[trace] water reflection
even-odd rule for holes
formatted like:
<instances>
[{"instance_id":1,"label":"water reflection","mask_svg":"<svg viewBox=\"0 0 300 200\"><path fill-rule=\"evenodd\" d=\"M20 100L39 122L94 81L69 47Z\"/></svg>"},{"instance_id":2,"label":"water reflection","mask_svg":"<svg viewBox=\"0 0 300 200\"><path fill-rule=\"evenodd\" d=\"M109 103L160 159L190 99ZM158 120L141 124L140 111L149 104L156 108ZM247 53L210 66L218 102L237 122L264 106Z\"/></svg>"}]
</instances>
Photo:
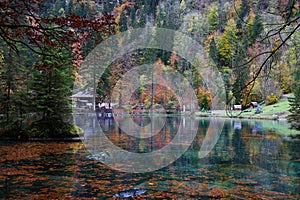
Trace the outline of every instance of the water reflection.
<instances>
[{"instance_id":1,"label":"water reflection","mask_svg":"<svg viewBox=\"0 0 300 200\"><path fill-rule=\"evenodd\" d=\"M110 168L100 162L87 151L86 147L78 143L50 142L46 143L32 142L21 143L17 142L0 142L0 198L23 199L63 199L110 198L117 194L137 188L146 191L137 198L146 199L212 199L216 198L235 199L300 199L300 153L299 149L300 141L291 139L288 132L282 131L284 127L289 127L284 122L260 121L226 120L222 132L213 148L205 157L200 153L203 148L203 143L212 130L212 126L219 126L217 119L213 122L205 118L200 118L192 127L197 127L196 134L186 152L175 161L161 169L151 172L139 174L121 172ZM120 148L132 152L144 154L158 150L172 141L181 125L192 126L191 119L180 117L166 118L165 126L157 133L153 137L139 138L127 134L118 127L116 121L110 120L98 121L97 117L87 114L76 118L76 123L86 131L87 137L93 135L94 131L101 127L108 139ZM140 118L136 116L132 121L141 127L145 127L150 124L149 118ZM97 154L100 159L109 159L110 154ZM149 162L146 157L145 162Z\"/></svg>"},{"instance_id":2,"label":"water reflection","mask_svg":"<svg viewBox=\"0 0 300 200\"><path fill-rule=\"evenodd\" d=\"M140 128L140 134L146 134L147 137L136 137L125 132L120 128L120 124L127 124L128 117L120 117L117 119L105 119L97 118L93 115L85 115L76 119L77 125L83 128L87 137L97 130L97 126L100 126L106 137L115 145L127 151L138 153L149 153L160 149L166 146L173 140L181 126L189 125L193 129L198 131L188 151L189 157L191 163L199 162L209 164L236 164L253 165L264 168L268 170L275 169L277 165L283 166L287 165L278 158L288 160L298 154L297 152L290 155L286 155L286 151L290 149L285 146L289 138L287 134L281 133L272 128L276 125L289 127L284 122L264 121L228 120L215 119L204 118L196 120L192 118L176 117L167 117L163 119L164 124L158 126L151 124L151 119L147 116L134 116L133 120ZM219 121L223 122L224 126L220 135L215 135L210 133L217 131L213 128L221 125ZM293 170L294 166L300 167L297 164L289 164L289 173L298 169ZM209 149L205 154L204 146ZM152 137L147 134L153 133ZM211 139L215 136L217 138ZM157 127L160 129L156 130Z\"/></svg>"},{"instance_id":3,"label":"water reflection","mask_svg":"<svg viewBox=\"0 0 300 200\"><path fill-rule=\"evenodd\" d=\"M93 123L94 127L90 128L85 132L84 139L84 145L95 158L106 158L99 161L115 169L127 172L142 173L157 170L165 167L177 159L188 149L197 133L198 120L191 118L183 118L157 117L152 115L146 116L140 116L114 117L113 121L107 121L108 119L96 118L88 114L85 121L81 115L78 125L83 128L87 128L86 124L91 125L90 121L97 119L99 124Z\"/></svg>"}]
</instances>

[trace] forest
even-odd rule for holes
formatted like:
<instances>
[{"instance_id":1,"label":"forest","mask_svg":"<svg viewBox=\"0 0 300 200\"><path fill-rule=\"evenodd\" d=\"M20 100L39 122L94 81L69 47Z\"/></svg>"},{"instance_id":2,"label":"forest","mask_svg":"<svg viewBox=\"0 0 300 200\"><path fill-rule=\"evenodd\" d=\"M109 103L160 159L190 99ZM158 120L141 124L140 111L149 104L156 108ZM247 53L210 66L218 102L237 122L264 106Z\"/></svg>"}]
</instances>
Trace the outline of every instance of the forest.
<instances>
[{"instance_id":1,"label":"forest","mask_svg":"<svg viewBox=\"0 0 300 200\"><path fill-rule=\"evenodd\" d=\"M72 122L72 102L70 98L75 84L79 85L82 80L79 73L84 58L101 42L112 36L138 28L157 27L178 31L197 41L204 49L209 58L204 65L218 70L225 84L227 106L239 104L245 109L250 107L251 102L264 102L268 105L276 103L285 94L294 93L290 100L290 116L291 128L300 129L300 61L299 57L300 39L300 0L186 0L177 1L167 0L131 0L50 0L1 0L0 7L0 137L26 138L31 137L72 137L80 132ZM141 49L133 52L127 52L111 64L97 81L97 95L104 99L110 99L112 89L124 74L137 65L154 64L161 68L161 74L173 68L189 80L197 98L199 109L209 110L213 97L197 70L200 66L192 65L174 51L151 49ZM131 105L136 106L142 103L146 108L160 104L168 109L177 105L178 101L170 89L157 84L153 92L153 85L142 85L132 96ZM173 42L181 43L170 36Z\"/></svg>"}]
</instances>

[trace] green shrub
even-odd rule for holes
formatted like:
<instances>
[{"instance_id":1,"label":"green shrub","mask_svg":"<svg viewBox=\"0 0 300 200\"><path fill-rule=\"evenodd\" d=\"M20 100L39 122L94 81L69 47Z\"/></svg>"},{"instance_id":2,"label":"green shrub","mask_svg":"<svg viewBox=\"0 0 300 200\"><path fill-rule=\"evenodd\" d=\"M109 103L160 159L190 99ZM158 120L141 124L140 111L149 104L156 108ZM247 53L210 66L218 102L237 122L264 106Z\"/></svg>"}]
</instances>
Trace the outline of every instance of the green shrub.
<instances>
[{"instance_id":1,"label":"green shrub","mask_svg":"<svg viewBox=\"0 0 300 200\"><path fill-rule=\"evenodd\" d=\"M61 138L76 137L83 132L81 129L68 122L65 122L61 120L52 118L52 120L39 120L31 124L26 131L28 137L35 138Z\"/></svg>"},{"instance_id":2,"label":"green shrub","mask_svg":"<svg viewBox=\"0 0 300 200\"><path fill-rule=\"evenodd\" d=\"M276 95L274 95L273 93L267 97L266 101L266 105L270 105L274 104L278 102L278 97L277 99Z\"/></svg>"},{"instance_id":3,"label":"green shrub","mask_svg":"<svg viewBox=\"0 0 300 200\"><path fill-rule=\"evenodd\" d=\"M169 101L166 105L165 107L167 110L171 110L174 106L175 102L173 101Z\"/></svg>"}]
</instances>

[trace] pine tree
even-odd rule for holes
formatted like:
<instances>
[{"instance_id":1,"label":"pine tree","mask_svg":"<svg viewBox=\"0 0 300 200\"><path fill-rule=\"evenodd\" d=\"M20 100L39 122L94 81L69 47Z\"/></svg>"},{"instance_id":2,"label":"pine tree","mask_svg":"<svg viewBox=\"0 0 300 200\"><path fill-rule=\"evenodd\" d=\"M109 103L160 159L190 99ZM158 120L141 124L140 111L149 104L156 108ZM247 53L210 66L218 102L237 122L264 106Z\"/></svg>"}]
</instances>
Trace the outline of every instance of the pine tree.
<instances>
[{"instance_id":1,"label":"pine tree","mask_svg":"<svg viewBox=\"0 0 300 200\"><path fill-rule=\"evenodd\" d=\"M33 80L30 85L30 88L33 94L31 103L33 111L36 113L36 117L28 131L31 135L31 137L66 137L71 135L73 126L70 121L71 107L71 101L68 99L71 94L71 90L74 79L73 74L72 55L64 48L61 49L49 47L48 52L56 53L57 57L45 56L47 55L42 56L40 61L35 64L36 68L32 73L33 75Z\"/></svg>"},{"instance_id":2,"label":"pine tree","mask_svg":"<svg viewBox=\"0 0 300 200\"><path fill-rule=\"evenodd\" d=\"M217 29L219 22L218 8L216 4L213 4L213 5L210 9L208 16L208 22L210 26L209 29L210 32L214 32Z\"/></svg>"},{"instance_id":3,"label":"pine tree","mask_svg":"<svg viewBox=\"0 0 300 200\"><path fill-rule=\"evenodd\" d=\"M67 8L66 4L66 0L59 0L58 1L57 0L55 4L55 8L58 12L60 9L66 10L66 6Z\"/></svg>"},{"instance_id":4,"label":"pine tree","mask_svg":"<svg viewBox=\"0 0 300 200\"><path fill-rule=\"evenodd\" d=\"M211 58L217 66L219 63L219 61L218 50L214 39L213 37L209 45L209 54Z\"/></svg>"},{"instance_id":5,"label":"pine tree","mask_svg":"<svg viewBox=\"0 0 300 200\"><path fill-rule=\"evenodd\" d=\"M12 137L16 137L22 130L26 125L24 124L25 114L28 110L28 85L30 69L28 67L30 64L30 59L29 61L30 53L27 49L19 47L20 50L18 55L9 48L2 46L0 47L6 51L0 54L1 58L0 67L0 113L4 114L4 117L0 119L0 127L4 128L6 136Z\"/></svg>"},{"instance_id":6,"label":"pine tree","mask_svg":"<svg viewBox=\"0 0 300 200\"><path fill-rule=\"evenodd\" d=\"M156 8L159 2L159 0L153 0L149 1L150 6L149 4L149 13L153 15L154 17L156 14Z\"/></svg>"},{"instance_id":7,"label":"pine tree","mask_svg":"<svg viewBox=\"0 0 300 200\"><path fill-rule=\"evenodd\" d=\"M74 8L74 1L72 0L70 0L66 9L66 15L69 16L73 14Z\"/></svg>"},{"instance_id":8,"label":"pine tree","mask_svg":"<svg viewBox=\"0 0 300 200\"><path fill-rule=\"evenodd\" d=\"M201 108L205 110L209 110L210 105L209 104L208 98L206 94L204 94L201 104Z\"/></svg>"},{"instance_id":9,"label":"pine tree","mask_svg":"<svg viewBox=\"0 0 300 200\"><path fill-rule=\"evenodd\" d=\"M248 15L250 11L250 7L248 3L248 0L242 0L241 4L239 8L238 15L236 20L237 24L236 22L237 29L242 29L243 27L244 22L244 18Z\"/></svg>"},{"instance_id":10,"label":"pine tree","mask_svg":"<svg viewBox=\"0 0 300 200\"><path fill-rule=\"evenodd\" d=\"M292 91L294 94L294 98L290 99L290 110L288 110L292 113L289 115L289 121L292 125L292 129L293 128L300 130L300 61L299 57L300 57L299 51L300 45L300 33L299 31L293 35L291 39L293 45L291 45L287 51L287 59L291 69L293 69L294 72L292 77L293 77Z\"/></svg>"},{"instance_id":11,"label":"pine tree","mask_svg":"<svg viewBox=\"0 0 300 200\"><path fill-rule=\"evenodd\" d=\"M116 1L114 0L106 0L104 1L103 12L106 13L111 13L113 10L116 4Z\"/></svg>"},{"instance_id":12,"label":"pine tree","mask_svg":"<svg viewBox=\"0 0 300 200\"><path fill-rule=\"evenodd\" d=\"M126 10L124 9L121 14L120 16L120 20L119 25L120 26L119 29L122 33L123 32L127 30L128 29L127 24L127 19Z\"/></svg>"},{"instance_id":13,"label":"pine tree","mask_svg":"<svg viewBox=\"0 0 300 200\"><path fill-rule=\"evenodd\" d=\"M144 27L146 26L147 12L146 14L145 6L141 6L143 7L139 10L140 12L140 14L137 25L138 25L139 28Z\"/></svg>"},{"instance_id":14,"label":"pine tree","mask_svg":"<svg viewBox=\"0 0 300 200\"><path fill-rule=\"evenodd\" d=\"M134 6L130 11L130 23L132 27L135 27L136 21L136 9Z\"/></svg>"},{"instance_id":15,"label":"pine tree","mask_svg":"<svg viewBox=\"0 0 300 200\"><path fill-rule=\"evenodd\" d=\"M249 14L250 10L250 6L249 5L248 0L242 0L242 3L240 7L240 12L238 14L240 19L242 19Z\"/></svg>"},{"instance_id":16,"label":"pine tree","mask_svg":"<svg viewBox=\"0 0 300 200\"><path fill-rule=\"evenodd\" d=\"M251 46L260 35L261 34L263 30L263 26L261 16L259 14L255 15L254 14L249 16L249 19L245 29L246 29L245 32L247 39L246 37L245 43L249 46Z\"/></svg>"},{"instance_id":17,"label":"pine tree","mask_svg":"<svg viewBox=\"0 0 300 200\"><path fill-rule=\"evenodd\" d=\"M289 121L292 125L292 129L293 128L300 130L300 71L299 66L298 68L294 74L295 74L294 81L292 88L293 94L294 92L294 97L289 100L290 104L290 109L288 110L292 113L289 116Z\"/></svg>"},{"instance_id":18,"label":"pine tree","mask_svg":"<svg viewBox=\"0 0 300 200\"><path fill-rule=\"evenodd\" d=\"M75 14L81 17L85 17L86 16L85 3L83 2L79 3L78 1L75 5L76 5L75 8Z\"/></svg>"}]
</instances>

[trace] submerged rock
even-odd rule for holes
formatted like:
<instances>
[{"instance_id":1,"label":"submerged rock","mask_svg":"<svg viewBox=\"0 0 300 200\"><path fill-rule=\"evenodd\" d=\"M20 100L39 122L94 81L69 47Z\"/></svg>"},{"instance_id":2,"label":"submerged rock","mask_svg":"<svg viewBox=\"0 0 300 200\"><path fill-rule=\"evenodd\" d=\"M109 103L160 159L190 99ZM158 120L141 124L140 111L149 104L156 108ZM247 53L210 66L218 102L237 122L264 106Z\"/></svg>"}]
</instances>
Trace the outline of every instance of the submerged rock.
<instances>
[{"instance_id":1,"label":"submerged rock","mask_svg":"<svg viewBox=\"0 0 300 200\"><path fill-rule=\"evenodd\" d=\"M146 193L146 190L137 188L133 188L131 189L127 189L117 194L113 195L114 198L127 198L132 197Z\"/></svg>"},{"instance_id":2,"label":"submerged rock","mask_svg":"<svg viewBox=\"0 0 300 200\"><path fill-rule=\"evenodd\" d=\"M100 153L88 155L87 158L93 160L101 161L102 162L107 161L111 159L111 155L107 152L98 152Z\"/></svg>"}]
</instances>

